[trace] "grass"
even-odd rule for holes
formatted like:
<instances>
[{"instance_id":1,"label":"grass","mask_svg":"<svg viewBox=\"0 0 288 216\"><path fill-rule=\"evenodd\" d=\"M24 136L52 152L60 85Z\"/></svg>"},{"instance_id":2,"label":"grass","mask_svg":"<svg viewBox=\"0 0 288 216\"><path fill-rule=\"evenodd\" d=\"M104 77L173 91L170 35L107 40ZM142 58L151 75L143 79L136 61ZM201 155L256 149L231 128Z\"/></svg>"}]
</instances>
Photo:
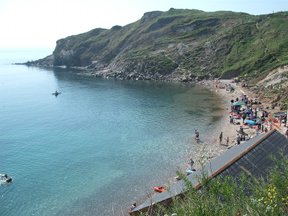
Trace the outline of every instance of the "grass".
<instances>
[{"instance_id":1,"label":"grass","mask_svg":"<svg viewBox=\"0 0 288 216\"><path fill-rule=\"evenodd\" d=\"M187 192L184 198L176 198L174 201L172 206L168 209L162 207L158 207L158 211L154 214L160 216L166 215L169 216L176 213L177 216L211 216L209 215L218 216L241 216L250 216L254 215L269 216L288 215L288 158L283 156L283 160L275 160L276 166L270 173L267 180L255 179L254 177L244 173L237 179L227 176L223 178L218 177L209 181L203 177L202 185L204 186L199 190L194 189L189 181L184 178L186 184Z\"/></svg>"}]
</instances>

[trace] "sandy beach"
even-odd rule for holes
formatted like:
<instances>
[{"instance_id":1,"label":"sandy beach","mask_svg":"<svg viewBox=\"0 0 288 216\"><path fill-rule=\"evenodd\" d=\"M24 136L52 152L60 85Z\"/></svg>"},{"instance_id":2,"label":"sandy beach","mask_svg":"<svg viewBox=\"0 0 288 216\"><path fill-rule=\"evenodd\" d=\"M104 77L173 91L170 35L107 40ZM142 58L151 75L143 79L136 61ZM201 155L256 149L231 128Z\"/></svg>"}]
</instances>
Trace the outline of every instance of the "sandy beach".
<instances>
[{"instance_id":1,"label":"sandy beach","mask_svg":"<svg viewBox=\"0 0 288 216\"><path fill-rule=\"evenodd\" d=\"M217 128L208 135L209 131L205 132L202 136L210 136L205 141L197 145L192 157L195 162L194 167L197 169L201 168L207 161L216 157L220 155L228 149L237 144L236 140L237 136L237 132L242 124L245 133L250 137L257 135L255 129L252 129L247 126L243 125L242 119L236 119L234 123L239 122L238 124L231 124L229 116L230 109L231 99L240 98L241 94L245 94L250 98L254 98L254 95L246 90L245 90L239 85L237 85L230 80L219 80L217 84L212 80L206 80L198 83L198 85L209 89L217 94L221 100L218 102L223 104L223 109L221 112L222 117ZM224 88L225 84L228 85L230 84L234 89L232 92L228 91ZM219 137L221 132L223 132L223 136L221 144ZM200 139L201 141L201 133L200 135ZM227 144L227 138L229 139Z\"/></svg>"},{"instance_id":2,"label":"sandy beach","mask_svg":"<svg viewBox=\"0 0 288 216\"><path fill-rule=\"evenodd\" d=\"M241 84L233 82L233 80L204 80L196 84L209 89L217 94L221 100L220 99L219 103L223 103L223 112L221 113L222 117L218 126L211 135L211 138L207 141L198 146L198 148L192 157L195 162L194 167L197 169L201 168L207 161L220 155L228 149L237 144L237 132L240 128L242 126L249 139L257 135L257 131L254 127L248 126L243 124L242 118L238 119L234 119L236 124L231 124L230 119L231 101L233 98L234 102L236 98L241 98L241 95L246 95L249 100L258 101L257 95L246 88L241 86ZM252 105L252 108L261 110L261 107L269 113L274 113L281 110L277 107L271 109L271 101L265 101L267 102L260 101L263 103L256 105ZM286 133L287 129L281 122L277 129L284 134ZM230 85L235 91L228 91L225 87ZM223 139L220 145L219 136L222 131L223 133ZM277 125L272 125L270 126L266 125L269 131L274 127L276 128ZM229 137L229 141L230 142L226 143L227 137ZM262 132L261 130L258 130L258 134ZM259 111L261 115L263 111ZM210 133L208 131L204 133ZM202 135L207 136L207 134Z\"/></svg>"}]
</instances>

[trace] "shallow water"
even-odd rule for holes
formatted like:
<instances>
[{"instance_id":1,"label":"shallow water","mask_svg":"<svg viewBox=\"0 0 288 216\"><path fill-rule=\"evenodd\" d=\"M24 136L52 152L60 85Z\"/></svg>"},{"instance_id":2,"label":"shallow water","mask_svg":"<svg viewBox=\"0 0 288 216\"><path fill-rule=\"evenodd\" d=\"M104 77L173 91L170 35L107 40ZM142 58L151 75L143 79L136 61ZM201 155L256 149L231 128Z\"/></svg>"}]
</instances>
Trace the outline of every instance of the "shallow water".
<instances>
[{"instance_id":1,"label":"shallow water","mask_svg":"<svg viewBox=\"0 0 288 216\"><path fill-rule=\"evenodd\" d=\"M9 185L0 185L0 215L12 216L19 215L116 215L127 214L127 210L132 202L144 197L153 186L165 183L168 179L175 175L175 171L186 164L194 145L193 137L194 129L198 129L201 134L213 129L219 120L216 114L220 107L218 100L210 91L189 85L135 81L119 81L95 79L77 75L73 71L61 70L52 70L8 64L6 63L42 58L45 52L17 52L1 52L0 61L0 173L7 173L13 177L13 183ZM56 90L63 92L57 97L51 95Z\"/></svg>"}]
</instances>

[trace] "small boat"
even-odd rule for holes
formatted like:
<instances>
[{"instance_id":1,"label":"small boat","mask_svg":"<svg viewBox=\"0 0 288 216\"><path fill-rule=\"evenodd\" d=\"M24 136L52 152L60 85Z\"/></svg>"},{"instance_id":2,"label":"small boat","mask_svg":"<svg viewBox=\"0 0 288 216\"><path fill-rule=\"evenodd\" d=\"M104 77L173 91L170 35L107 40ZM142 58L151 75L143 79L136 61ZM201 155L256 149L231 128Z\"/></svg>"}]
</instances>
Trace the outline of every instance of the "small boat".
<instances>
[{"instance_id":1,"label":"small boat","mask_svg":"<svg viewBox=\"0 0 288 216\"><path fill-rule=\"evenodd\" d=\"M165 188L162 186L157 186L159 187L154 187L153 190L157 192L161 193L165 191Z\"/></svg>"},{"instance_id":2,"label":"small boat","mask_svg":"<svg viewBox=\"0 0 288 216\"><path fill-rule=\"evenodd\" d=\"M55 92L51 94L57 97L60 93L61 95L61 92L55 91Z\"/></svg>"},{"instance_id":3,"label":"small boat","mask_svg":"<svg viewBox=\"0 0 288 216\"><path fill-rule=\"evenodd\" d=\"M12 178L6 174L0 174L0 182L3 183L11 183L12 182Z\"/></svg>"}]
</instances>

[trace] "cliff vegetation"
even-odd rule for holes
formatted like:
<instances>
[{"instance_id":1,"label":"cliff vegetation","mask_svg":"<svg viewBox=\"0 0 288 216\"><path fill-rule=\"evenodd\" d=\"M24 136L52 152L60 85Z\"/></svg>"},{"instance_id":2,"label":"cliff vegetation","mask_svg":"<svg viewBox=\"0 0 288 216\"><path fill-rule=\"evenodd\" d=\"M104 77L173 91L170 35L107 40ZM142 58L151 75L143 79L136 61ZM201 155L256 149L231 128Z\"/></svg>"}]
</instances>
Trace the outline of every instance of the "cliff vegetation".
<instances>
[{"instance_id":1,"label":"cliff vegetation","mask_svg":"<svg viewBox=\"0 0 288 216\"><path fill-rule=\"evenodd\" d=\"M280 12L271 14L254 16L248 14L225 11L211 12L204 12L199 10L177 9L172 8L167 12L155 11L145 13L141 19L125 26L115 26L110 29L97 28L85 33L71 36L58 40L56 47L52 55L36 61L26 63L30 65L75 68L84 69L83 72L95 76L108 78L145 80L166 80L187 82L207 78L229 78L238 77L250 81L250 85L254 85L269 75L271 71L283 68L288 64L288 12ZM271 97L278 97L278 89L283 96L287 93L287 69L280 77L281 83L269 92ZM259 83L259 89L266 89L267 85Z\"/></svg>"}]
</instances>

